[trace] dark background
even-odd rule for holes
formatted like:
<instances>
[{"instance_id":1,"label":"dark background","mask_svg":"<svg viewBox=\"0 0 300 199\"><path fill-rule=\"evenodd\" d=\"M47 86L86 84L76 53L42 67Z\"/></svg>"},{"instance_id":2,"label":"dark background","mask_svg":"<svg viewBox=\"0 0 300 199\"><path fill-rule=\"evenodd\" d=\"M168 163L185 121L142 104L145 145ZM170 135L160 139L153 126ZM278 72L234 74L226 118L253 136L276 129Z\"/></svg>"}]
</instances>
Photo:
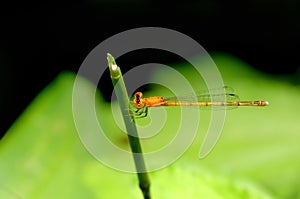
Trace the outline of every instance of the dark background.
<instances>
[{"instance_id":1,"label":"dark background","mask_svg":"<svg viewBox=\"0 0 300 199\"><path fill-rule=\"evenodd\" d=\"M260 0L246 1L233 1L207 0L203 1L187 0L180 4L173 1L133 1L127 2L119 0L109 1L92 0L73 3L59 3L51 2L40 5L21 5L15 2L10 5L1 6L0 11L1 15L0 78L1 93L0 104L1 115L0 120L0 136L5 133L11 125L38 93L56 77L61 71L68 70L76 72L84 59L91 50L105 39L120 32L137 27L154 26L169 28L179 31L191 37L200 43L208 52L215 51L223 51L234 55L242 59L256 68L277 78L284 76L284 80L295 84L299 84L300 39L300 1L293 0L281 1ZM132 59L134 53L117 60L119 65L132 66L138 64L156 61L161 63L174 61L173 55L155 54L147 51L138 53L140 59ZM101 92L109 92L110 85Z\"/></svg>"}]
</instances>

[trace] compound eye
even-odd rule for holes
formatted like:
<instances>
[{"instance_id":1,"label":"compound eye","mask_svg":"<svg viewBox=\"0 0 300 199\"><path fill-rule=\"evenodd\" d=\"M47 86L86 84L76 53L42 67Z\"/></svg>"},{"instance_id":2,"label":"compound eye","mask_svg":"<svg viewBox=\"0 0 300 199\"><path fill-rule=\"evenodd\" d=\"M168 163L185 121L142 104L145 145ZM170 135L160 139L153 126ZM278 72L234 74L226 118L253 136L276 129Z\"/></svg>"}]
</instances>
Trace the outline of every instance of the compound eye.
<instances>
[{"instance_id":1,"label":"compound eye","mask_svg":"<svg viewBox=\"0 0 300 199\"><path fill-rule=\"evenodd\" d=\"M135 96L135 102L138 104L140 104L140 97L139 93L136 93Z\"/></svg>"}]
</instances>

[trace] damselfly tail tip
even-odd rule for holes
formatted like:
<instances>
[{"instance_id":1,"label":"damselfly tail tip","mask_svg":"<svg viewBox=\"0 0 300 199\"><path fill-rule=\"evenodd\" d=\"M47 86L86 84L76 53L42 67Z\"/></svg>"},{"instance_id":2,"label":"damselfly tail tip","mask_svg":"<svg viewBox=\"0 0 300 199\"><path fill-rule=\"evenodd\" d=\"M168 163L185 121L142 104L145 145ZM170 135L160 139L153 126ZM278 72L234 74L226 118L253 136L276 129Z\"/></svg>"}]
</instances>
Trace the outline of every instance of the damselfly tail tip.
<instances>
[{"instance_id":1,"label":"damselfly tail tip","mask_svg":"<svg viewBox=\"0 0 300 199\"><path fill-rule=\"evenodd\" d=\"M261 106L268 106L269 104L269 102L267 101L258 101L258 104L256 105Z\"/></svg>"}]
</instances>

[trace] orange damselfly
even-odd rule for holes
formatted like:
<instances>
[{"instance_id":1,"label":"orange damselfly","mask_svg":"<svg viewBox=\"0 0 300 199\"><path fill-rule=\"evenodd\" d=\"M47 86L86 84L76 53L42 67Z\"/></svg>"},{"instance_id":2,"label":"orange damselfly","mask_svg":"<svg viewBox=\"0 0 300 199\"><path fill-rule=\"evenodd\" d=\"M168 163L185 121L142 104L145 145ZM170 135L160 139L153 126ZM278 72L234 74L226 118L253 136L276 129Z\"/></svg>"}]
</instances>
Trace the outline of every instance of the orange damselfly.
<instances>
[{"instance_id":1,"label":"orange damselfly","mask_svg":"<svg viewBox=\"0 0 300 199\"><path fill-rule=\"evenodd\" d=\"M133 105L136 109L134 112L136 117L146 117L148 113L148 107L171 106L193 106L206 107L210 106L215 107L219 107L232 108L240 106L258 106L260 107L269 105L268 101L259 100L253 101L240 101L239 96L233 93L228 93L231 91L230 87L224 87L225 93L217 94L204 94L190 98L191 97L175 97L165 98L161 96L155 96L143 98L143 92L137 92L134 94Z\"/></svg>"}]
</instances>

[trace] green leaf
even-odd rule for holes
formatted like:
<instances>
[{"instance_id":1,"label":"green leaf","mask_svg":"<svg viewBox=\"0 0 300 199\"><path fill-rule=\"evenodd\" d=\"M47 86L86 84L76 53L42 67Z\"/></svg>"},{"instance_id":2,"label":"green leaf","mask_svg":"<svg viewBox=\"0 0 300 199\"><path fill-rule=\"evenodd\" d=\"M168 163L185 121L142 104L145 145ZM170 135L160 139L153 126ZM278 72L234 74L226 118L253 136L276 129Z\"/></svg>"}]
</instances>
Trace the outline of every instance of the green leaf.
<instances>
[{"instance_id":1,"label":"green leaf","mask_svg":"<svg viewBox=\"0 0 300 199\"><path fill-rule=\"evenodd\" d=\"M300 198L298 187L300 176L299 142L300 136L299 117L300 107L298 103L300 98L299 88L280 81L251 69L246 64L235 58L224 54L216 54L214 58L222 74L226 84L233 87L242 99L249 100L261 98L270 101L270 106L262 109L249 107L228 111L226 122L220 139L212 152L204 159L198 159L199 150L210 119L210 113L201 112L201 124L196 140L188 151L170 167L151 173L153 198L208 198L212 199L221 198L271 198L269 193L278 198ZM103 165L91 156L81 143L74 124L72 113L72 92L75 74L64 72L37 96L6 134L0 143L0 198L28 198L32 199L41 198L134 198L142 198L137 179L135 175L116 171ZM144 141L145 152L166 145L178 122L177 109L169 106L167 110L168 120L162 132L150 141ZM120 132L113 119L109 104L103 101L102 97L97 93L98 115L105 115L104 128L111 129L111 132ZM107 134L112 139L123 148L128 149L125 134L118 135ZM160 78L167 78L173 82L172 76L157 73L153 75L153 81ZM83 89L88 89L94 86L83 79L84 85ZM186 68L181 71L193 77ZM161 93L157 92L148 93L144 95L156 95ZM147 123L147 118L139 121Z\"/></svg>"}]
</instances>

